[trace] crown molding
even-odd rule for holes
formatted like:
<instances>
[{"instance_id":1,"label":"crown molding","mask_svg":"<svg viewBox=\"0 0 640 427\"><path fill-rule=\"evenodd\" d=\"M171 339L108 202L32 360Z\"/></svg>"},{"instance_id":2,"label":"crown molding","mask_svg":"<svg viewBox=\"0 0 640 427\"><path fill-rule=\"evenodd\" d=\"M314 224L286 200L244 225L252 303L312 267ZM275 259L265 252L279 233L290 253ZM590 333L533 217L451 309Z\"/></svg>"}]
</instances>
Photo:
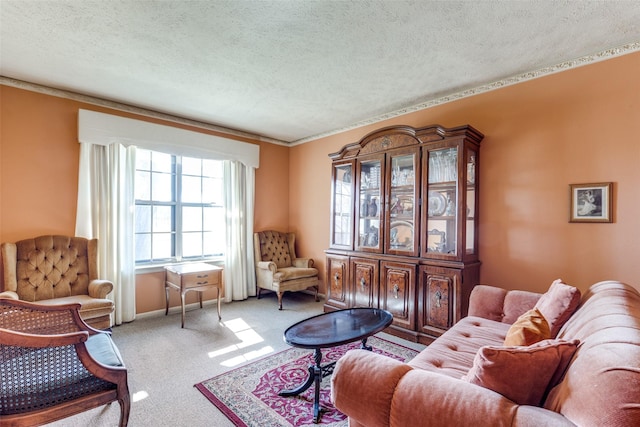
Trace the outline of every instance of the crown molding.
<instances>
[{"instance_id":1,"label":"crown molding","mask_svg":"<svg viewBox=\"0 0 640 427\"><path fill-rule=\"evenodd\" d=\"M640 42L632 42L619 47L612 48L595 54L582 57L503 79L494 82L433 99L427 99L420 103L354 123L350 125L290 142L220 126L130 105L73 92L54 88L11 78L0 76L0 84L90 104L139 115L226 134L232 136L246 138L283 146L294 146L398 117L440 105L499 89L531 80L639 51L640 51Z\"/></svg>"},{"instance_id":2,"label":"crown molding","mask_svg":"<svg viewBox=\"0 0 640 427\"><path fill-rule=\"evenodd\" d=\"M561 72L635 52L640 51L640 42L634 42L610 49L591 55L584 56L577 59L567 61L551 66L513 76L491 83L433 99L429 99L418 104L380 115L358 122L348 126L294 141L288 145L294 146L369 125L433 107L502 88L557 73Z\"/></svg>"},{"instance_id":3,"label":"crown molding","mask_svg":"<svg viewBox=\"0 0 640 427\"><path fill-rule=\"evenodd\" d=\"M228 128L190 119L130 105L74 92L50 87L3 76L0 76L0 84L56 97L63 98L120 111L179 124L186 125L206 130L223 133L227 135L251 139L279 145L289 146L290 144L284 141L234 129Z\"/></svg>"}]
</instances>

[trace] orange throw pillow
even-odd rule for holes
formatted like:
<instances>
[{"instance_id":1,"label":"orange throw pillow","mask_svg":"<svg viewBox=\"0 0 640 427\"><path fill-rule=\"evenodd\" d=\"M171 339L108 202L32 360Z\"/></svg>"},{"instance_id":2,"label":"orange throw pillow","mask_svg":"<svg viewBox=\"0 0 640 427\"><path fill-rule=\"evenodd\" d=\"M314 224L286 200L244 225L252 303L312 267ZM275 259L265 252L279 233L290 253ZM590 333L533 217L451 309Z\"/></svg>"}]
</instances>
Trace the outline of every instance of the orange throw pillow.
<instances>
[{"instance_id":1,"label":"orange throw pillow","mask_svg":"<svg viewBox=\"0 0 640 427\"><path fill-rule=\"evenodd\" d=\"M521 315L512 325L508 331L504 343L505 346L527 346L551 338L550 328L545 318L538 309L534 308Z\"/></svg>"},{"instance_id":2,"label":"orange throw pillow","mask_svg":"<svg viewBox=\"0 0 640 427\"><path fill-rule=\"evenodd\" d=\"M545 340L528 347L511 347L487 346L480 348L474 359L473 366L463 380L492 390L519 404L540 406L549 386L554 386L550 382L554 379L559 380L566 369L580 341Z\"/></svg>"}]
</instances>

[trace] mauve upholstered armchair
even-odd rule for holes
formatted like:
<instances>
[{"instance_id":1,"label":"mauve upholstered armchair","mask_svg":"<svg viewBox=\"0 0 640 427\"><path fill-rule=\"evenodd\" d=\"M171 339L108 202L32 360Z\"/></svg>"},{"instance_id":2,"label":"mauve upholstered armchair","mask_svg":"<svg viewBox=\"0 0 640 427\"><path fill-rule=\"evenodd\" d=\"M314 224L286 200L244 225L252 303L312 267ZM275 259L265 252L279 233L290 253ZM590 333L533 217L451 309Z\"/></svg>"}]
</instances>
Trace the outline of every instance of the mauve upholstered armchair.
<instances>
[{"instance_id":1,"label":"mauve upholstered armchair","mask_svg":"<svg viewBox=\"0 0 640 427\"><path fill-rule=\"evenodd\" d=\"M13 243L3 243L0 247L4 272L4 279L0 292L0 298L7 298L49 305L80 303L80 317L91 326L98 329L107 329L111 327L111 314L114 310L114 303L106 297L114 289L111 281L98 279L97 256L97 239L88 240L84 238L53 235L46 235L23 240Z\"/></svg>"},{"instance_id":2,"label":"mauve upholstered armchair","mask_svg":"<svg viewBox=\"0 0 640 427\"><path fill-rule=\"evenodd\" d=\"M310 258L297 258L295 248L295 234L275 231L263 231L254 233L254 247L255 265L258 299L263 288L277 293L278 298L279 310L282 310L282 297L285 291L300 291L312 287L315 291L315 298L318 302L318 270L313 267L314 261Z\"/></svg>"}]
</instances>

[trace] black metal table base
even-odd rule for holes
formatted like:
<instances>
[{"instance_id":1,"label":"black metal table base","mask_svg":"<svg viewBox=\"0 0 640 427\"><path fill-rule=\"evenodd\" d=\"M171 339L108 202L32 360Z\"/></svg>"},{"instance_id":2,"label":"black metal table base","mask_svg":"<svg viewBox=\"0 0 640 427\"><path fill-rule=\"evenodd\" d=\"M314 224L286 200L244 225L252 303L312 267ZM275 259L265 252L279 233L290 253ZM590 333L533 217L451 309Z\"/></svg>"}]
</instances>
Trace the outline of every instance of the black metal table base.
<instances>
[{"instance_id":1,"label":"black metal table base","mask_svg":"<svg viewBox=\"0 0 640 427\"><path fill-rule=\"evenodd\" d=\"M331 362L321 367L322 354L320 348L315 348L314 351L314 359L315 365L310 365L308 369L309 375L305 382L299 386L293 389L282 390L278 395L285 397L296 396L302 393L311 387L311 385L315 383L315 390L313 408L313 422L317 424L319 422L321 409L320 406L320 385L323 378L332 374L335 367L336 361ZM372 347L366 345L367 337L361 340L361 348L367 350L371 351Z\"/></svg>"}]
</instances>

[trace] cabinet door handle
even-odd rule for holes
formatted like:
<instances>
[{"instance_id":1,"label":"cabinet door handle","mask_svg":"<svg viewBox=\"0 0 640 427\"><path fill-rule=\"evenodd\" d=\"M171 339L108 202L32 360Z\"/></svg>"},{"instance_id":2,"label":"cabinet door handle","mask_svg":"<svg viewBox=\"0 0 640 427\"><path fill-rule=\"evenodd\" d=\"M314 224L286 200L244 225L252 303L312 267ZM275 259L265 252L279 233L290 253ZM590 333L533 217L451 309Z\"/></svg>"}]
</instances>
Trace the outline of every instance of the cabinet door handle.
<instances>
[{"instance_id":1,"label":"cabinet door handle","mask_svg":"<svg viewBox=\"0 0 640 427\"><path fill-rule=\"evenodd\" d=\"M360 281L360 285L363 291L365 290L366 286L366 282L364 278L365 277L361 277Z\"/></svg>"},{"instance_id":2,"label":"cabinet door handle","mask_svg":"<svg viewBox=\"0 0 640 427\"><path fill-rule=\"evenodd\" d=\"M339 273L336 272L334 276L334 281L336 286L340 285L339 284L340 277Z\"/></svg>"},{"instance_id":3,"label":"cabinet door handle","mask_svg":"<svg viewBox=\"0 0 640 427\"><path fill-rule=\"evenodd\" d=\"M442 293L439 291L438 290L435 294L435 306L438 308L442 307L441 306Z\"/></svg>"},{"instance_id":4,"label":"cabinet door handle","mask_svg":"<svg viewBox=\"0 0 640 427\"><path fill-rule=\"evenodd\" d=\"M399 295L399 289L400 291L398 284L394 284L393 289L394 298L397 299L398 299Z\"/></svg>"},{"instance_id":5,"label":"cabinet door handle","mask_svg":"<svg viewBox=\"0 0 640 427\"><path fill-rule=\"evenodd\" d=\"M203 274L205 275L198 275L195 277L200 278L207 278L208 276L208 274Z\"/></svg>"}]
</instances>

